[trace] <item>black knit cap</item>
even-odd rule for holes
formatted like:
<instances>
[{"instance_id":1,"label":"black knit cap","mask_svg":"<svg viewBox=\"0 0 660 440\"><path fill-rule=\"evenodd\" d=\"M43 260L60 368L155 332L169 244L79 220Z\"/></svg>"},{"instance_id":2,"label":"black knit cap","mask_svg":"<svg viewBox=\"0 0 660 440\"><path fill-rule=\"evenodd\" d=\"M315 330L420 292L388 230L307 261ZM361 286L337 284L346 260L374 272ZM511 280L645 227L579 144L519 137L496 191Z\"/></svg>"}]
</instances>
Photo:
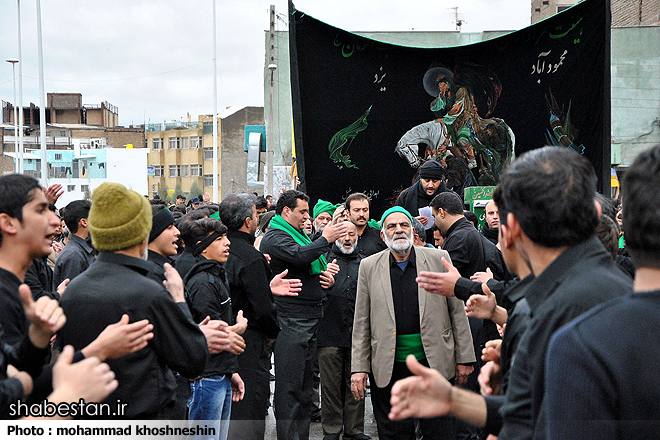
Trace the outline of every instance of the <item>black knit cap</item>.
<instances>
[{"instance_id":1,"label":"black knit cap","mask_svg":"<svg viewBox=\"0 0 660 440\"><path fill-rule=\"evenodd\" d=\"M437 161L433 160L429 160L422 165L419 170L419 176L424 179L431 180L443 180L445 177L445 170L443 166Z\"/></svg>"}]
</instances>

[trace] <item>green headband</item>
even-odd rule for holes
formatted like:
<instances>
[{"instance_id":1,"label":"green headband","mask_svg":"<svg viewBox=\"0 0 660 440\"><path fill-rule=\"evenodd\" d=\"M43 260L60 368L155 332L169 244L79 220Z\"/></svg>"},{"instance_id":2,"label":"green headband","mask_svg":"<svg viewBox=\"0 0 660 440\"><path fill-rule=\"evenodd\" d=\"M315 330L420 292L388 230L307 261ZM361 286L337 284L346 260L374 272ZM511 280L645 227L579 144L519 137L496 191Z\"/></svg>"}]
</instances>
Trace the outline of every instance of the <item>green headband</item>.
<instances>
[{"instance_id":1,"label":"green headband","mask_svg":"<svg viewBox=\"0 0 660 440\"><path fill-rule=\"evenodd\" d=\"M381 218L381 227L384 228L385 226L385 220L389 215L393 213L398 212L405 214L410 220L411 226L412 228L413 219L411 215L407 210L400 206L394 206L385 211L385 212Z\"/></svg>"}]
</instances>

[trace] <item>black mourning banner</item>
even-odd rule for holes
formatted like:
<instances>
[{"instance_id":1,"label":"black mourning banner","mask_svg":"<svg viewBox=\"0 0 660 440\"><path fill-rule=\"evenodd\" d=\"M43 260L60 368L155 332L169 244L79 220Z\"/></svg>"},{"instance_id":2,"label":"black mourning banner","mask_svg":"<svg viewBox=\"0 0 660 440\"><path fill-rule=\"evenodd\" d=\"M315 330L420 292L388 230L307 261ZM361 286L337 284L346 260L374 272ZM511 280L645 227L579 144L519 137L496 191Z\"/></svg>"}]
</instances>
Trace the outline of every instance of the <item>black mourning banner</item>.
<instances>
[{"instance_id":1,"label":"black mourning banner","mask_svg":"<svg viewBox=\"0 0 660 440\"><path fill-rule=\"evenodd\" d=\"M319 198L338 204L351 192L364 192L372 196L372 218L380 215L402 188L410 186L416 173L414 149L420 157L448 150L460 154L456 148L473 144L477 162L467 157L459 164L469 164L472 173L457 172L456 186L493 184L513 154L513 141L515 136L515 155L550 144L562 145L580 152L594 164L601 189L609 190L610 152L610 19L609 0L585 0L577 5L533 26L485 42L450 48L412 48L374 41L325 24L298 10L290 2L290 53L295 145L299 177L304 191L315 201ZM398 142L408 153L408 158L395 152ZM498 138L489 144L487 134ZM419 145L405 149L406 142ZM405 134L409 141L400 143Z\"/></svg>"}]
</instances>

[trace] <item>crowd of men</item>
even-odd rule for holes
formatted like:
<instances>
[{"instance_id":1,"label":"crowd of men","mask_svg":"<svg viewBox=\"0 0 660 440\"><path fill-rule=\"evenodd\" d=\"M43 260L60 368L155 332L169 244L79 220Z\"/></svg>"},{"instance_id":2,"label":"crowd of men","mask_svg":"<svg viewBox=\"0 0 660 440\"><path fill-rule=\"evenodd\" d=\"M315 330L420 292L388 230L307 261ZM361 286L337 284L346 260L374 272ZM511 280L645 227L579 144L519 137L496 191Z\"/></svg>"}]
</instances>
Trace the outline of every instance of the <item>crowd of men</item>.
<instances>
[{"instance_id":1,"label":"crowd of men","mask_svg":"<svg viewBox=\"0 0 660 440\"><path fill-rule=\"evenodd\" d=\"M336 205L320 199L311 207L309 196L297 190L282 191L276 201L251 194L233 194L213 205L206 196L190 200L178 195L174 205L149 199L116 183L104 183L94 190L90 201L78 200L56 210L62 186L41 188L35 179L21 175L0 176L0 410L2 419L36 415L17 412L17 402L105 402L110 411L69 414L81 418L156 419L181 420L212 427L215 439L265 439L267 410L273 405L278 440L308 439L314 409L314 374L320 374L320 416L324 440L369 440L364 428L365 398L370 397L379 440L414 439L653 438L660 424L660 390L653 362L660 357L660 145L640 155L625 175L621 216L610 199L596 194L596 175L589 161L569 149L546 147L525 153L508 166L485 209L482 229L457 194L445 188L445 168L431 160L420 166L419 179L378 219L373 219L368 196L355 192ZM274 365L275 393L271 398L271 361Z\"/></svg>"}]
</instances>

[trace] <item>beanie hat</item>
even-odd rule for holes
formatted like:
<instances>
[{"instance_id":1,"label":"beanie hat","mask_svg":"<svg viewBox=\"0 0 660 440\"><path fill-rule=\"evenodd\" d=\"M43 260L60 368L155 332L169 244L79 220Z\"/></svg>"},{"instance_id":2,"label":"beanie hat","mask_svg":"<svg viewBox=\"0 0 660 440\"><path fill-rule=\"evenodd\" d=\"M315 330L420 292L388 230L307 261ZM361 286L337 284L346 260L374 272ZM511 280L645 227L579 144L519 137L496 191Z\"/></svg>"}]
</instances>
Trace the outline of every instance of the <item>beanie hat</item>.
<instances>
[{"instance_id":1,"label":"beanie hat","mask_svg":"<svg viewBox=\"0 0 660 440\"><path fill-rule=\"evenodd\" d=\"M329 202L319 199L313 209L313 218L315 219L320 214L325 212L333 216L334 212L340 205L335 205Z\"/></svg>"},{"instance_id":2,"label":"beanie hat","mask_svg":"<svg viewBox=\"0 0 660 440\"><path fill-rule=\"evenodd\" d=\"M125 249L140 243L146 239L150 232L152 225L152 216L151 207L146 198L118 183L107 182L102 184L93 191L92 198L92 206L90 210L88 219L90 232L95 248L101 251L116 251Z\"/></svg>"},{"instance_id":3,"label":"beanie hat","mask_svg":"<svg viewBox=\"0 0 660 440\"><path fill-rule=\"evenodd\" d=\"M431 180L442 180L445 176L445 170L443 166L438 162L434 160L429 160L422 165L419 169L419 174L420 178Z\"/></svg>"},{"instance_id":4,"label":"beanie hat","mask_svg":"<svg viewBox=\"0 0 660 440\"><path fill-rule=\"evenodd\" d=\"M152 223L152 227L149 236L149 244L161 235L170 225L176 223L173 214L167 209L161 209L153 218Z\"/></svg>"},{"instance_id":5,"label":"beanie hat","mask_svg":"<svg viewBox=\"0 0 660 440\"><path fill-rule=\"evenodd\" d=\"M407 210L400 206L394 206L385 211L385 212L381 218L381 227L384 227L384 223L386 218L391 214L397 212L403 213L404 214L409 218L411 223L411 228L413 220L411 215Z\"/></svg>"}]
</instances>

